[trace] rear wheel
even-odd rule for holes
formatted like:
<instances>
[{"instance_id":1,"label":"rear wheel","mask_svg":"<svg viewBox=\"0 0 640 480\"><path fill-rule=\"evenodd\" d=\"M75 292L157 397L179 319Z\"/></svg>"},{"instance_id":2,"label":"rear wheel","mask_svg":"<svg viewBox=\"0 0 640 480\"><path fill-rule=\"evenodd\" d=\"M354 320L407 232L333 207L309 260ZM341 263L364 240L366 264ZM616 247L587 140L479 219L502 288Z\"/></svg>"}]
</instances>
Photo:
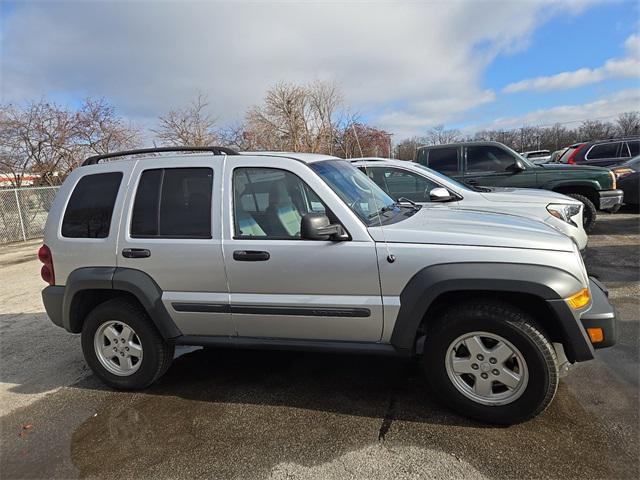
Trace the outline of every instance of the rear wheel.
<instances>
[{"instance_id":1,"label":"rear wheel","mask_svg":"<svg viewBox=\"0 0 640 480\"><path fill-rule=\"evenodd\" d=\"M487 423L512 424L528 420L543 411L552 401L558 385L558 370L555 350L531 317L508 304L493 302L483 302L456 306L446 311L428 331L424 351L424 359L428 382L443 403L464 415Z\"/></svg>"},{"instance_id":2,"label":"rear wheel","mask_svg":"<svg viewBox=\"0 0 640 480\"><path fill-rule=\"evenodd\" d=\"M582 195L573 193L567 193L567 195L579 201L584 204L583 213L583 226L586 232L590 232L594 227L596 222L597 212L596 208L592 201L586 197Z\"/></svg>"},{"instance_id":3,"label":"rear wheel","mask_svg":"<svg viewBox=\"0 0 640 480\"><path fill-rule=\"evenodd\" d=\"M83 325L81 339L84 357L91 369L106 384L117 389L138 389L147 387L157 380L169 367L173 359L174 347L166 343L140 305L126 299L113 299L99 305L89 313Z\"/></svg>"}]
</instances>

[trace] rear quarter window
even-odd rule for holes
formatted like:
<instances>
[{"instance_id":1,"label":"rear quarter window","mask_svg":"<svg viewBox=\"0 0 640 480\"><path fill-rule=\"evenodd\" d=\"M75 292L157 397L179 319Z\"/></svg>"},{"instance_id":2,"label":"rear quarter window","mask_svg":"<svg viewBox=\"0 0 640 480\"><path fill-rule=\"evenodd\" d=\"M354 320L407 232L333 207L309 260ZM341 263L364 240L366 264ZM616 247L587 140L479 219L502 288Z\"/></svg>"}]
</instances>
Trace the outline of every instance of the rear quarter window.
<instances>
[{"instance_id":1,"label":"rear quarter window","mask_svg":"<svg viewBox=\"0 0 640 480\"><path fill-rule=\"evenodd\" d=\"M586 156L587 160L614 158L618 157L618 150L620 146L620 142L611 142L613 143L598 144L593 146L589 151Z\"/></svg>"},{"instance_id":2,"label":"rear quarter window","mask_svg":"<svg viewBox=\"0 0 640 480\"><path fill-rule=\"evenodd\" d=\"M72 238L105 238L109 236L110 226L115 203L123 175L119 171L106 173L87 175L81 178L76 185L70 198L64 215L61 232L63 237Z\"/></svg>"}]
</instances>

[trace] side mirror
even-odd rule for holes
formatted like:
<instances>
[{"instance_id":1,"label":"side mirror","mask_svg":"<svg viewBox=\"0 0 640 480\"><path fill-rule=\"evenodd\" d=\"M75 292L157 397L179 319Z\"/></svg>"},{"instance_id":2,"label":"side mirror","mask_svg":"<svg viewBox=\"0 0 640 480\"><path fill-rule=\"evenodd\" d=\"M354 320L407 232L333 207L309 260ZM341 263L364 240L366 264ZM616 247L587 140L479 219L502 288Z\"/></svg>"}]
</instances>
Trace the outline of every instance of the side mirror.
<instances>
[{"instance_id":1,"label":"side mirror","mask_svg":"<svg viewBox=\"0 0 640 480\"><path fill-rule=\"evenodd\" d=\"M430 201L435 202L444 202L453 200L455 198L451 194L446 188L441 187L437 187L429 190L429 197Z\"/></svg>"},{"instance_id":2,"label":"side mirror","mask_svg":"<svg viewBox=\"0 0 640 480\"><path fill-rule=\"evenodd\" d=\"M308 240L330 240L339 241L344 234L342 226L338 224L331 224L329 219L325 214L319 213L307 213L302 217L301 224L301 238Z\"/></svg>"},{"instance_id":3,"label":"side mirror","mask_svg":"<svg viewBox=\"0 0 640 480\"><path fill-rule=\"evenodd\" d=\"M525 170L525 167L523 163L520 159L516 159L514 163L506 168L507 171L510 171L515 173L520 172Z\"/></svg>"}]
</instances>

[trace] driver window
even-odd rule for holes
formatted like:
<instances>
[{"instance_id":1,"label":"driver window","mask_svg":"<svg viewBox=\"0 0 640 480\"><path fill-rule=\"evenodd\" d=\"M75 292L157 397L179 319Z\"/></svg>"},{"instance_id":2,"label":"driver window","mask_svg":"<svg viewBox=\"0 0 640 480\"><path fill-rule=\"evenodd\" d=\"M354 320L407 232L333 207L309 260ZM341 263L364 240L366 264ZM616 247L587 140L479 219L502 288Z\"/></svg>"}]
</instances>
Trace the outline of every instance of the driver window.
<instances>
[{"instance_id":1,"label":"driver window","mask_svg":"<svg viewBox=\"0 0 640 480\"><path fill-rule=\"evenodd\" d=\"M510 153L496 146L489 145L485 146L471 146L467 147L467 172L506 172L509 167L513 166L516 160Z\"/></svg>"},{"instance_id":2,"label":"driver window","mask_svg":"<svg viewBox=\"0 0 640 480\"><path fill-rule=\"evenodd\" d=\"M234 209L234 226L235 238L294 239L300 239L300 230L302 217L308 213L326 213L326 207L320 199L299 177L285 170L270 168L236 168L233 175Z\"/></svg>"}]
</instances>

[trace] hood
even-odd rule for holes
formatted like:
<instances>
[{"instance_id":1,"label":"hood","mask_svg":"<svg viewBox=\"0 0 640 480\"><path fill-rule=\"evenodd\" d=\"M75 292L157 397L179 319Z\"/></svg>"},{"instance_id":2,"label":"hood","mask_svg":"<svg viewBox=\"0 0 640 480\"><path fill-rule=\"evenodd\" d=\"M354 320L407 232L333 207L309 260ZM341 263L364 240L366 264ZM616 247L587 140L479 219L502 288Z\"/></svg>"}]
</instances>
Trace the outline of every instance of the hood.
<instances>
[{"instance_id":1,"label":"hood","mask_svg":"<svg viewBox=\"0 0 640 480\"><path fill-rule=\"evenodd\" d=\"M487 187L492 190L489 192L480 192L483 198L489 201L495 202L514 203L538 203L536 204L548 203L580 204L580 202L563 194L547 190L537 189L508 188L502 187Z\"/></svg>"},{"instance_id":2,"label":"hood","mask_svg":"<svg viewBox=\"0 0 640 480\"><path fill-rule=\"evenodd\" d=\"M411 217L393 224L369 228L370 233L376 242L386 241L392 243L413 243L522 248L544 250L573 251L573 243L570 238L540 221L513 215L462 210L422 208Z\"/></svg>"}]
</instances>

